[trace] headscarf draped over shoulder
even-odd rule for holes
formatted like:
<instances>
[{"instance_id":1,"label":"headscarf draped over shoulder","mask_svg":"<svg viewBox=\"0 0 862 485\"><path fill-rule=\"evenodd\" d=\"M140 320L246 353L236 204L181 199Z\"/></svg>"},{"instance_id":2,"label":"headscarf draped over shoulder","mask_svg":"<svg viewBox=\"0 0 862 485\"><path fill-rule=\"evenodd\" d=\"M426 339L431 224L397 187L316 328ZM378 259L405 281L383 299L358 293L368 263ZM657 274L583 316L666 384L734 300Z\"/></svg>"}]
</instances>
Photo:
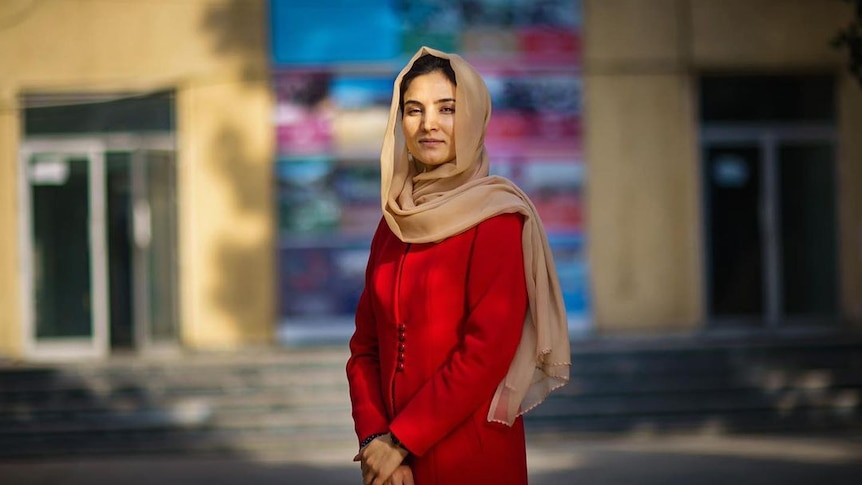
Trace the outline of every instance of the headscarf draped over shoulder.
<instances>
[{"instance_id":1,"label":"headscarf draped over shoulder","mask_svg":"<svg viewBox=\"0 0 862 485\"><path fill-rule=\"evenodd\" d=\"M569 381L570 353L567 320L557 276L546 234L535 208L527 196L509 180L498 176L489 176L489 159L483 142L491 111L490 93L480 75L458 55L446 53L422 46L395 80L388 122L381 153L381 196L383 215L388 226L400 240L411 243L438 242L462 232L489 218L505 213L518 213L524 216L522 241L529 308L526 315L521 340L507 374L497 387L487 419L511 425L517 417L542 402L550 392ZM455 143L456 159L423 173L408 155L402 130L399 106L401 80L418 58L427 54L450 60L456 78Z\"/></svg>"}]
</instances>

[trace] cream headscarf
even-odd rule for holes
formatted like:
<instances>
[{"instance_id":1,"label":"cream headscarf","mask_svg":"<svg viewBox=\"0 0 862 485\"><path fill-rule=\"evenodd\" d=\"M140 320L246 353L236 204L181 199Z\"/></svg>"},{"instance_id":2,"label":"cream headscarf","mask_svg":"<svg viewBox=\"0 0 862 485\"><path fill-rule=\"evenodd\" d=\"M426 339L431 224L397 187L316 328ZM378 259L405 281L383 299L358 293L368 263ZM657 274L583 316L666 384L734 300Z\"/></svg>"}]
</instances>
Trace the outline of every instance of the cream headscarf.
<instances>
[{"instance_id":1,"label":"cream headscarf","mask_svg":"<svg viewBox=\"0 0 862 485\"><path fill-rule=\"evenodd\" d=\"M546 234L534 206L525 194L509 180L498 176L489 176L489 163L484 144L484 137L491 110L490 94L480 75L460 56L422 47L395 80L392 102L381 154L381 194L383 214L388 226L401 241L412 243L437 242L460 233L491 217L505 213L524 214L522 241L529 308L525 319L521 341L506 376L496 390L487 419L511 425L516 418L542 402L550 392L569 381L570 355L567 321L558 280ZM402 130L399 106L401 80L416 60L426 53L449 60L456 76L455 145L457 159L422 174L409 158Z\"/></svg>"}]
</instances>

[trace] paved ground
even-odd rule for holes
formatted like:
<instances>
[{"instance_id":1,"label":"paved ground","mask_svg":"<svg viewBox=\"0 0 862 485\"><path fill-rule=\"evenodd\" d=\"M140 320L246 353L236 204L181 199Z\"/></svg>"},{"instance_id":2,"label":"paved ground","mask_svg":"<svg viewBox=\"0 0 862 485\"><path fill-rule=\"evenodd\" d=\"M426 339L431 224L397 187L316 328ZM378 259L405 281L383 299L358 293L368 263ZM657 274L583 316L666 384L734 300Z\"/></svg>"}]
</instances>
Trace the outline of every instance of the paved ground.
<instances>
[{"instance_id":1,"label":"paved ground","mask_svg":"<svg viewBox=\"0 0 862 485\"><path fill-rule=\"evenodd\" d=\"M770 484L793 485L857 485L862 483L862 435L818 436L740 436L710 435L586 437L582 436L544 434L530 436L528 456L532 485L646 485L703 484L761 485ZM300 456L237 457L216 459L169 457L128 457L0 463L0 484L47 485L59 484L82 485L204 484L211 485L253 484L257 485L286 484L359 485L358 470L350 461L350 449L337 447L333 449L308 449Z\"/></svg>"}]
</instances>

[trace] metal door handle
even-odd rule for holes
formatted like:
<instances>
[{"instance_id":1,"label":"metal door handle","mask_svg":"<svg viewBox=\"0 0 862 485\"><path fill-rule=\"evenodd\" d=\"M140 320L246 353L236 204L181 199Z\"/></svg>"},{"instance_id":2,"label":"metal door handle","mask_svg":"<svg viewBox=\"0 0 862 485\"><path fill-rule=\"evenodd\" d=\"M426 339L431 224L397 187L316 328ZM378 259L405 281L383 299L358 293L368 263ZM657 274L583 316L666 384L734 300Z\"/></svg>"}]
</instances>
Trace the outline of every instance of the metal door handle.
<instances>
[{"instance_id":1,"label":"metal door handle","mask_svg":"<svg viewBox=\"0 0 862 485\"><path fill-rule=\"evenodd\" d=\"M136 201L133 207L133 233L134 241L137 247L143 249L149 247L151 240L151 212L149 203L146 201Z\"/></svg>"}]
</instances>

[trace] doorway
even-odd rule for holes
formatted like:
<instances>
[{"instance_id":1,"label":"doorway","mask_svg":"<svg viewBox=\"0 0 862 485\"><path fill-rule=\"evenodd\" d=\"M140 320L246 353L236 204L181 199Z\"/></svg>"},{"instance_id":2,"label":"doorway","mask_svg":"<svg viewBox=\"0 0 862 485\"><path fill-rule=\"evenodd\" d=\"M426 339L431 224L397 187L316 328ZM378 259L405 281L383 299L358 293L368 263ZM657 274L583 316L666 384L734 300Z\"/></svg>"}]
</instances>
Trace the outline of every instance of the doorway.
<instances>
[{"instance_id":1,"label":"doorway","mask_svg":"<svg viewBox=\"0 0 862 485\"><path fill-rule=\"evenodd\" d=\"M822 328L837 323L839 310L837 195L834 129L828 126L762 126L707 127L702 134L703 185L706 252L706 306L712 327L730 327L782 329L797 327Z\"/></svg>"},{"instance_id":2,"label":"doorway","mask_svg":"<svg viewBox=\"0 0 862 485\"><path fill-rule=\"evenodd\" d=\"M106 356L110 351L145 350L176 345L178 319L177 280L176 166L173 136L166 134L107 134L100 136L33 136L24 141L21 152L22 238L24 277L25 348L29 357L50 359Z\"/></svg>"}]
</instances>

